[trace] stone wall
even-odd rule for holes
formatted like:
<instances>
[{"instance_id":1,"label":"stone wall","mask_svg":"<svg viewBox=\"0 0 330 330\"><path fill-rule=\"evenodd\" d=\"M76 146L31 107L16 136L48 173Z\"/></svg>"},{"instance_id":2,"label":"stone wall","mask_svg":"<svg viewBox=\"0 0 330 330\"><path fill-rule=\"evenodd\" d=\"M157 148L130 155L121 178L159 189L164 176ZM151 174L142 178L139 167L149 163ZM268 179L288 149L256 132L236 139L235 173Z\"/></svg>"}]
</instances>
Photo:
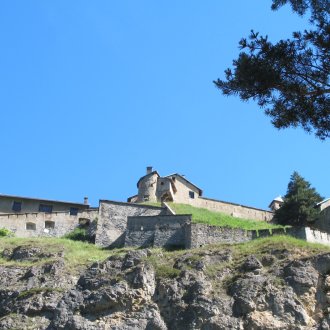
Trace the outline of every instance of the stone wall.
<instances>
[{"instance_id":1,"label":"stone wall","mask_svg":"<svg viewBox=\"0 0 330 330\"><path fill-rule=\"evenodd\" d=\"M261 209L246 206L238 204L221 201L207 198L203 197L198 197L200 198L190 199L188 203L196 207L208 209L212 211L220 212L236 217L246 219L250 219L260 221L271 221L273 217L273 212Z\"/></svg>"},{"instance_id":2,"label":"stone wall","mask_svg":"<svg viewBox=\"0 0 330 330\"><path fill-rule=\"evenodd\" d=\"M323 207L320 212L319 217L313 224L313 227L319 230L327 232L330 232L330 207L327 206L326 208Z\"/></svg>"},{"instance_id":3,"label":"stone wall","mask_svg":"<svg viewBox=\"0 0 330 330\"><path fill-rule=\"evenodd\" d=\"M227 228L223 227L212 226L201 224L192 224L187 227L186 232L186 236L185 240L186 248L196 248L201 247L205 245L211 244L228 243L230 244L235 243L241 243L246 242L252 240L252 232L240 229Z\"/></svg>"},{"instance_id":4,"label":"stone wall","mask_svg":"<svg viewBox=\"0 0 330 330\"><path fill-rule=\"evenodd\" d=\"M238 243L242 243L259 238L269 237L276 235L287 235L313 243L317 243L330 245L330 234L318 230L314 230L308 227L296 227L284 229L285 228L258 230L248 230L246 231L241 229L220 227L203 225L204 224L192 224L186 227L186 248L195 248L210 244L220 244L227 243L231 244Z\"/></svg>"},{"instance_id":5,"label":"stone wall","mask_svg":"<svg viewBox=\"0 0 330 330\"><path fill-rule=\"evenodd\" d=\"M64 212L45 213L41 212L17 214L0 214L0 228L5 228L11 230L18 237L22 237L26 238L31 237L61 237L75 229L83 219L85 223L87 220L91 222L97 219L98 215L98 209L89 209L80 212L76 215L70 215L70 211Z\"/></svg>"},{"instance_id":6,"label":"stone wall","mask_svg":"<svg viewBox=\"0 0 330 330\"><path fill-rule=\"evenodd\" d=\"M153 172L149 174L151 175L147 175L139 181L138 186L138 201L141 202L146 201L157 202L156 192L157 186L157 179L159 176L157 172Z\"/></svg>"},{"instance_id":7,"label":"stone wall","mask_svg":"<svg viewBox=\"0 0 330 330\"><path fill-rule=\"evenodd\" d=\"M159 216L148 216L128 217L127 230L125 240L125 246L154 247L177 248L185 248L186 232L186 227L191 221L191 215L161 215Z\"/></svg>"},{"instance_id":8,"label":"stone wall","mask_svg":"<svg viewBox=\"0 0 330 330\"><path fill-rule=\"evenodd\" d=\"M283 229L285 228L258 230L246 230L235 228L228 228L191 223L191 215L168 215L166 216L161 215L157 216L144 216L128 217L126 237L125 238L125 246L152 247L163 247L196 248L211 244L231 244L248 242L255 239L277 235L288 235L314 243L318 243L330 245L330 235L326 233L306 227L298 227Z\"/></svg>"},{"instance_id":9,"label":"stone wall","mask_svg":"<svg viewBox=\"0 0 330 330\"><path fill-rule=\"evenodd\" d=\"M150 206L142 204L127 203L103 200L100 200L99 209L99 216L95 243L100 246L105 247L122 247L125 242L125 233L127 225L127 217L132 216L147 216L163 214L167 214L167 209L160 207Z\"/></svg>"}]
</instances>

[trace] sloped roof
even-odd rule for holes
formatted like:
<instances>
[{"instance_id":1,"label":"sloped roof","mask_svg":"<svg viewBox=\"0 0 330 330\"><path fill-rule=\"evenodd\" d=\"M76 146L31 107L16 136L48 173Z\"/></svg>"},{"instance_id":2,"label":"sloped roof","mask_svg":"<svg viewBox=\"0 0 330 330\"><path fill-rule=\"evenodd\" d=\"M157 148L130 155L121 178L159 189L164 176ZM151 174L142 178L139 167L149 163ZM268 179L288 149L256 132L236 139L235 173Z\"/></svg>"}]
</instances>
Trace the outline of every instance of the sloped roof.
<instances>
[{"instance_id":1,"label":"sloped roof","mask_svg":"<svg viewBox=\"0 0 330 330\"><path fill-rule=\"evenodd\" d=\"M160 177L160 176L157 171L153 171L153 172L147 174L143 176L138 180L137 184L137 188L139 188L139 184L141 180L145 179L146 177L151 176L155 174L157 174L158 177Z\"/></svg>"},{"instance_id":2,"label":"sloped roof","mask_svg":"<svg viewBox=\"0 0 330 330\"><path fill-rule=\"evenodd\" d=\"M73 202L67 201L53 200L37 198L20 196L14 195L12 195L0 194L0 199L3 198L8 198L20 200L30 200L43 202L54 203L66 204L79 206L88 208L89 206L88 204Z\"/></svg>"},{"instance_id":3,"label":"sloped roof","mask_svg":"<svg viewBox=\"0 0 330 330\"><path fill-rule=\"evenodd\" d=\"M281 196L277 196L277 197L273 199L269 205L269 209L273 203L276 202L282 202L283 204L284 201L282 197Z\"/></svg>"},{"instance_id":4,"label":"sloped roof","mask_svg":"<svg viewBox=\"0 0 330 330\"><path fill-rule=\"evenodd\" d=\"M188 180L183 176L177 173L172 173L174 174L171 174L164 177L169 178L174 176L175 177L179 177L186 182L193 186L199 191L199 195L202 196L203 191L201 190L203 189L201 189L190 181Z\"/></svg>"},{"instance_id":5,"label":"sloped roof","mask_svg":"<svg viewBox=\"0 0 330 330\"><path fill-rule=\"evenodd\" d=\"M316 206L317 206L321 205L329 201L330 199L330 198L327 198L316 204Z\"/></svg>"}]
</instances>

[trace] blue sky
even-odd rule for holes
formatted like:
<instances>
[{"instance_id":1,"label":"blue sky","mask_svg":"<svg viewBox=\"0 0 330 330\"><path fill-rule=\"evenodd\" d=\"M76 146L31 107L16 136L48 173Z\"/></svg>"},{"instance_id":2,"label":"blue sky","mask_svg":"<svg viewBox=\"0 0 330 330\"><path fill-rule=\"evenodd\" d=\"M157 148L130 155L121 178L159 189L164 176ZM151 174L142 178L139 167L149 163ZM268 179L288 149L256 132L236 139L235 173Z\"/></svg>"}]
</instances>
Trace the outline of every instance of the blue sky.
<instances>
[{"instance_id":1,"label":"blue sky","mask_svg":"<svg viewBox=\"0 0 330 330\"><path fill-rule=\"evenodd\" d=\"M273 197L285 193L290 176L295 169L325 197L330 197L329 159L329 141L322 142L298 129L276 130L254 102L242 103L239 99L223 97L211 81L223 76L223 72L238 54L238 41L252 29L267 34L271 40L290 37L292 31L306 27L307 19L296 17L287 6L275 13L270 10L271 1L142 1L87 1L81 0L33 1L3 0L0 7L0 113L1 123L0 136L2 155L0 165L0 193L77 201L82 201L85 194L95 206L99 199L123 200L136 193L136 182L145 172L145 167L150 165L164 175L176 172L181 173L204 190L205 196L262 208L266 208Z\"/></svg>"}]
</instances>

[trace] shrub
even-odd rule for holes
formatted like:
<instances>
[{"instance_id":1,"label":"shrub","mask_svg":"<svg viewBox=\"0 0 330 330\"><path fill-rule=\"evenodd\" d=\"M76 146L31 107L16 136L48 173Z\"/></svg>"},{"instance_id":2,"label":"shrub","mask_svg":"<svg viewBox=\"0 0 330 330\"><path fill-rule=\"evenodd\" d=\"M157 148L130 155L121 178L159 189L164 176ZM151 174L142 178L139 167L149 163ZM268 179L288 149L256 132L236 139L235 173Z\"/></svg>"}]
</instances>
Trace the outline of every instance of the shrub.
<instances>
[{"instance_id":1,"label":"shrub","mask_svg":"<svg viewBox=\"0 0 330 330\"><path fill-rule=\"evenodd\" d=\"M65 235L64 234L64 238L76 241L82 241L89 242L90 240L90 238L87 232L86 228L77 227L71 232Z\"/></svg>"},{"instance_id":2,"label":"shrub","mask_svg":"<svg viewBox=\"0 0 330 330\"><path fill-rule=\"evenodd\" d=\"M13 232L5 228L0 228L0 237L13 236Z\"/></svg>"}]
</instances>

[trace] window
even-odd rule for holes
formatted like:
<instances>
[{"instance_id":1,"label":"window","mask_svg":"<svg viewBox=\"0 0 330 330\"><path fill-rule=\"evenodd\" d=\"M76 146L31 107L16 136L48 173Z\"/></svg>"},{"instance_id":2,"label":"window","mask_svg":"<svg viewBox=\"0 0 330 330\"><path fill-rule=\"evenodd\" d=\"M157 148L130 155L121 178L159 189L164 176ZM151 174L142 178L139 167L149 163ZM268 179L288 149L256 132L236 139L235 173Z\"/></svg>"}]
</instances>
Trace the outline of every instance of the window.
<instances>
[{"instance_id":1,"label":"window","mask_svg":"<svg viewBox=\"0 0 330 330\"><path fill-rule=\"evenodd\" d=\"M31 222L27 222L29 223L26 223L26 230L36 230L36 224Z\"/></svg>"},{"instance_id":2,"label":"window","mask_svg":"<svg viewBox=\"0 0 330 330\"><path fill-rule=\"evenodd\" d=\"M52 209L53 207L52 205L40 204L39 207L39 212L52 213Z\"/></svg>"},{"instance_id":3,"label":"window","mask_svg":"<svg viewBox=\"0 0 330 330\"><path fill-rule=\"evenodd\" d=\"M164 182L162 180L160 184L163 185L164 185Z\"/></svg>"},{"instance_id":4,"label":"window","mask_svg":"<svg viewBox=\"0 0 330 330\"><path fill-rule=\"evenodd\" d=\"M75 207L71 207L70 210L70 215L75 216L78 214L79 209Z\"/></svg>"},{"instance_id":5,"label":"window","mask_svg":"<svg viewBox=\"0 0 330 330\"><path fill-rule=\"evenodd\" d=\"M151 196L148 195L144 195L143 200L145 201L149 201L149 197Z\"/></svg>"},{"instance_id":6,"label":"window","mask_svg":"<svg viewBox=\"0 0 330 330\"><path fill-rule=\"evenodd\" d=\"M189 197L193 199L195 198L195 195L193 191L189 191Z\"/></svg>"},{"instance_id":7,"label":"window","mask_svg":"<svg viewBox=\"0 0 330 330\"><path fill-rule=\"evenodd\" d=\"M54 229L55 227L55 222L53 221L45 221L45 229Z\"/></svg>"},{"instance_id":8,"label":"window","mask_svg":"<svg viewBox=\"0 0 330 330\"><path fill-rule=\"evenodd\" d=\"M21 210L22 202L20 202L14 201L12 206L12 210L15 212L20 212Z\"/></svg>"}]
</instances>

